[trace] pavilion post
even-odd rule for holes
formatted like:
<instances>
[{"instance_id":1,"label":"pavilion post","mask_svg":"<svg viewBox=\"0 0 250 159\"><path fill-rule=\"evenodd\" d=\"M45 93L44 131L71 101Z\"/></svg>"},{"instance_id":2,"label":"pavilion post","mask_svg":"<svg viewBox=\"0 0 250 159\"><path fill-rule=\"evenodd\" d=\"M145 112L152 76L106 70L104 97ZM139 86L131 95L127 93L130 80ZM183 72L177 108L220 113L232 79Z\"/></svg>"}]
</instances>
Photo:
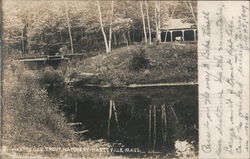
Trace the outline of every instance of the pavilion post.
<instances>
[{"instance_id":1,"label":"pavilion post","mask_svg":"<svg viewBox=\"0 0 250 159\"><path fill-rule=\"evenodd\" d=\"M184 36L184 32L186 31L182 30L182 40L183 42L185 37Z\"/></svg>"},{"instance_id":2,"label":"pavilion post","mask_svg":"<svg viewBox=\"0 0 250 159\"><path fill-rule=\"evenodd\" d=\"M170 31L171 41L172 43L173 41L173 37L172 32L174 31Z\"/></svg>"},{"instance_id":3,"label":"pavilion post","mask_svg":"<svg viewBox=\"0 0 250 159\"><path fill-rule=\"evenodd\" d=\"M194 35L194 41L198 40L196 38L196 29L193 29Z\"/></svg>"}]
</instances>

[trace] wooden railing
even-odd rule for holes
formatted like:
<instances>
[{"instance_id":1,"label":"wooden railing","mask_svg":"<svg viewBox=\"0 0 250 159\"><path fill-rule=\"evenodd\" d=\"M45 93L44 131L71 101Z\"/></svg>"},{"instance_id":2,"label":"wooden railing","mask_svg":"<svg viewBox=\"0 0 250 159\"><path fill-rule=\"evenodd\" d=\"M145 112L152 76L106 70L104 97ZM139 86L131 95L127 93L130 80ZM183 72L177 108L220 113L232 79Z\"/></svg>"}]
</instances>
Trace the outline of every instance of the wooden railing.
<instances>
[{"instance_id":1,"label":"wooden railing","mask_svg":"<svg viewBox=\"0 0 250 159\"><path fill-rule=\"evenodd\" d=\"M70 59L74 57L83 57L86 55L82 54L69 54L67 55L45 55L37 56L23 57L16 59L17 61L26 62L30 62L35 61L33 62L40 61L48 61L52 60L50 61L57 60L66 60Z\"/></svg>"}]
</instances>

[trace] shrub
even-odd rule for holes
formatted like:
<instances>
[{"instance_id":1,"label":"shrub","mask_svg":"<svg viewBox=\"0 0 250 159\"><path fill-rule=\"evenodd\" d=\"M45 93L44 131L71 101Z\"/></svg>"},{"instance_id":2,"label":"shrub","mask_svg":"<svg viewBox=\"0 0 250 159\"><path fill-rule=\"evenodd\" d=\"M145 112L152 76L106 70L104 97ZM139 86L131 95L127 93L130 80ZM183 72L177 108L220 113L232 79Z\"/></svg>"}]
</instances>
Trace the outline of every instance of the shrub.
<instances>
[{"instance_id":1,"label":"shrub","mask_svg":"<svg viewBox=\"0 0 250 159\"><path fill-rule=\"evenodd\" d=\"M96 143L91 141L85 141L79 142L72 127L67 124L67 120L63 112L59 109L60 103L56 102L48 96L47 90L41 87L38 82L40 78L37 78L38 72L29 70L21 63L17 63L12 60L5 60L4 62L3 97L1 101L3 104L4 113L3 114L3 128L2 126L3 134L3 145L5 148L2 155L8 155L17 157L21 156L26 157L34 156L55 157L70 156L76 157L99 156L100 152L87 152L59 151L38 151L30 152L25 150L15 151L16 148L21 148L25 147L32 148L57 147L61 148L78 147L88 146L87 147L96 149L100 147L108 148L111 146L107 143L103 142ZM49 77L56 71L47 67L45 71L49 72ZM44 77L48 77L46 74Z\"/></svg>"},{"instance_id":2,"label":"shrub","mask_svg":"<svg viewBox=\"0 0 250 159\"><path fill-rule=\"evenodd\" d=\"M141 49L139 53L134 53L132 56L132 58L129 63L129 69L132 71L140 71L148 68L149 66L149 62L150 62L145 56L145 50L143 50Z\"/></svg>"},{"instance_id":3,"label":"shrub","mask_svg":"<svg viewBox=\"0 0 250 159\"><path fill-rule=\"evenodd\" d=\"M70 53L70 49L65 45L64 45L60 48L59 49L60 54L64 54L62 55L69 54Z\"/></svg>"},{"instance_id":4,"label":"shrub","mask_svg":"<svg viewBox=\"0 0 250 159\"><path fill-rule=\"evenodd\" d=\"M41 73L40 80L41 84L48 84L52 85L55 84L59 84L63 82L64 81L64 77L62 72L56 70L50 67L49 67L45 68L45 69L43 73Z\"/></svg>"},{"instance_id":5,"label":"shrub","mask_svg":"<svg viewBox=\"0 0 250 159\"><path fill-rule=\"evenodd\" d=\"M26 69L21 63L16 66L18 67L16 71L11 70L12 64L6 64L4 74L5 75L4 82L4 94L3 98L4 104L4 110L3 118L4 122L3 129L3 136L6 142L3 143L5 146L10 147L29 146L28 147L54 146L67 145L71 143L75 138L73 132L70 127L66 123L66 119L61 111L59 111L58 106L51 101L46 90L41 88L37 81L37 73Z\"/></svg>"},{"instance_id":6,"label":"shrub","mask_svg":"<svg viewBox=\"0 0 250 159\"><path fill-rule=\"evenodd\" d=\"M194 146L185 140L185 141L176 140L175 143L175 149L176 153L175 151L177 157L180 158L196 158L195 152L194 148L195 150Z\"/></svg>"}]
</instances>

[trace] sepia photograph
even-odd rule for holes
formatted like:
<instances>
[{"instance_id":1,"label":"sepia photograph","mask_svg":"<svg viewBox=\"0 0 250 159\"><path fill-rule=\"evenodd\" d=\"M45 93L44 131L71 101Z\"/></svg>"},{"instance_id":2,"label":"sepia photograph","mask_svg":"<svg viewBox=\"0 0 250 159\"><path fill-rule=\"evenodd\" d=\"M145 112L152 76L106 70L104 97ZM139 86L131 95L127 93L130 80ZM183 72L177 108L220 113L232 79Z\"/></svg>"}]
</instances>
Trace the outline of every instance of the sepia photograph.
<instances>
[{"instance_id":1,"label":"sepia photograph","mask_svg":"<svg viewBox=\"0 0 250 159\"><path fill-rule=\"evenodd\" d=\"M138 158L163 158L167 159L188 158L199 158L199 144L198 69L198 58L197 43L198 39L197 24L197 1L190 0L182 1L130 1L114 0L104 1L94 0L90 1L70 0L59 1L55 0L2 0L1 10L2 28L1 56L2 60L2 89L1 95L2 117L1 127L2 135L2 157L7 159L26 158L99 158L115 159Z\"/></svg>"}]
</instances>

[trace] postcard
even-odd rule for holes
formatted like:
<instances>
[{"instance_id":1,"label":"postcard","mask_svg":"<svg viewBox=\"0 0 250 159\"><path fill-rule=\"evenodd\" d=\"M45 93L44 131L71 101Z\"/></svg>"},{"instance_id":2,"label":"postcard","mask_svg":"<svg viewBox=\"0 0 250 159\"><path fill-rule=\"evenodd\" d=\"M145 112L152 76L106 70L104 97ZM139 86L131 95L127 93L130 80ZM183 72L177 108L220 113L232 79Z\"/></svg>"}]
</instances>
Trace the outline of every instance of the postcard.
<instances>
[{"instance_id":1,"label":"postcard","mask_svg":"<svg viewBox=\"0 0 250 159\"><path fill-rule=\"evenodd\" d=\"M66 0L62 1L54 0L1 0L1 6L1 86L0 102L1 108L1 143L0 156L7 159L32 158L36 159L49 158L96 158L100 159L153 158L175 159L180 158L198 158L202 159L221 158L249 158L249 1L219 1L191 0L179 1L149 0L139 1L129 0L125 1L113 0Z\"/></svg>"}]
</instances>

